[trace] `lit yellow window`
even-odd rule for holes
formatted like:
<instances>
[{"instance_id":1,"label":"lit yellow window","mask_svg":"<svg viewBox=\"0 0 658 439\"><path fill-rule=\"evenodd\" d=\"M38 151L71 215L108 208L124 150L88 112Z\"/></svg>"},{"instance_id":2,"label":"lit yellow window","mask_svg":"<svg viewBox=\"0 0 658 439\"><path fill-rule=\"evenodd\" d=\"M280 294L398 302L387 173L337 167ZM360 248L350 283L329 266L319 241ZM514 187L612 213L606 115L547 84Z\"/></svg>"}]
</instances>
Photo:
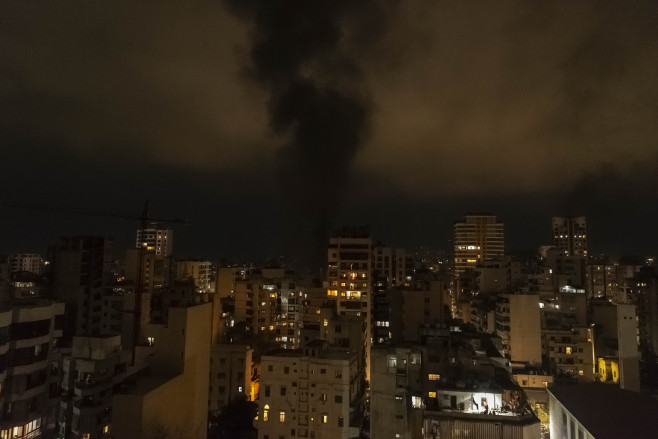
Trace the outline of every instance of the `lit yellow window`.
<instances>
[{"instance_id":1,"label":"lit yellow window","mask_svg":"<svg viewBox=\"0 0 658 439\"><path fill-rule=\"evenodd\" d=\"M435 381L440 379L440 375L438 374L428 374L428 379L432 381Z\"/></svg>"},{"instance_id":2,"label":"lit yellow window","mask_svg":"<svg viewBox=\"0 0 658 439\"><path fill-rule=\"evenodd\" d=\"M322 415L322 423L325 424L328 422L328 416L326 415Z\"/></svg>"},{"instance_id":3,"label":"lit yellow window","mask_svg":"<svg viewBox=\"0 0 658 439\"><path fill-rule=\"evenodd\" d=\"M570 347L566 347L566 353L568 354L572 354L572 348Z\"/></svg>"},{"instance_id":4,"label":"lit yellow window","mask_svg":"<svg viewBox=\"0 0 658 439\"><path fill-rule=\"evenodd\" d=\"M285 422L285 411L281 411L280 413L280 417L279 418L281 423Z\"/></svg>"},{"instance_id":5,"label":"lit yellow window","mask_svg":"<svg viewBox=\"0 0 658 439\"><path fill-rule=\"evenodd\" d=\"M263 421L265 421L265 422L269 421L269 405L265 405L263 412Z\"/></svg>"},{"instance_id":6,"label":"lit yellow window","mask_svg":"<svg viewBox=\"0 0 658 439\"><path fill-rule=\"evenodd\" d=\"M429 392L428 393L428 397L431 398L436 398L436 393L435 391L431 391Z\"/></svg>"}]
</instances>

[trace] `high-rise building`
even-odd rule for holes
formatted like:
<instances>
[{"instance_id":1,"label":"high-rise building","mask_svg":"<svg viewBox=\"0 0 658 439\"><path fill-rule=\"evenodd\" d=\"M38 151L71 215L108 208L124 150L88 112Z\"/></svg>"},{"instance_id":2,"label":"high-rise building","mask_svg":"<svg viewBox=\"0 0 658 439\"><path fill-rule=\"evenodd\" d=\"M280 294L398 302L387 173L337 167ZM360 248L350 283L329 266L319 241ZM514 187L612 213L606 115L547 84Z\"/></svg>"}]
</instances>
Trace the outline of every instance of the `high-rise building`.
<instances>
[{"instance_id":1,"label":"high-rise building","mask_svg":"<svg viewBox=\"0 0 658 439\"><path fill-rule=\"evenodd\" d=\"M455 274L463 273L467 268L474 268L479 261L483 261L495 259L503 256L505 251L504 240L504 224L495 215L487 214L466 214L463 219L454 223L454 254Z\"/></svg>"},{"instance_id":2,"label":"high-rise building","mask_svg":"<svg viewBox=\"0 0 658 439\"><path fill-rule=\"evenodd\" d=\"M216 282L215 279L215 271L213 265L210 261L202 260L178 260L174 262L176 276L176 280L192 280L200 291L206 293L210 293L215 291Z\"/></svg>"},{"instance_id":3,"label":"high-rise building","mask_svg":"<svg viewBox=\"0 0 658 439\"><path fill-rule=\"evenodd\" d=\"M362 317L366 323L366 376L369 376L369 355L372 333L371 311L372 291L372 240L368 228L346 228L335 232L330 239L328 251L328 286L327 295L329 300L335 300L338 315L352 315Z\"/></svg>"},{"instance_id":4,"label":"high-rise building","mask_svg":"<svg viewBox=\"0 0 658 439\"><path fill-rule=\"evenodd\" d=\"M534 294L507 294L501 296L496 309L496 334L501 337L505 352L513 362L526 362L532 364L538 364L542 363L541 340L541 324L539 302L539 296Z\"/></svg>"},{"instance_id":5,"label":"high-rise building","mask_svg":"<svg viewBox=\"0 0 658 439\"><path fill-rule=\"evenodd\" d=\"M125 376L130 355L127 350L122 353L121 335L104 335L89 337L73 337L70 353L63 358L62 394L66 395L60 403L60 424L59 429L60 437L80 439L106 437L111 431L111 414L113 390L122 382Z\"/></svg>"},{"instance_id":6,"label":"high-rise building","mask_svg":"<svg viewBox=\"0 0 658 439\"><path fill-rule=\"evenodd\" d=\"M125 267L126 278L136 284L141 283L142 292L150 292L169 287L171 282L173 263L172 259L173 239L173 231L155 223L151 223L147 228L137 230L136 241L136 248L127 250Z\"/></svg>"},{"instance_id":7,"label":"high-rise building","mask_svg":"<svg viewBox=\"0 0 658 439\"><path fill-rule=\"evenodd\" d=\"M409 285L412 280L414 271L413 258L409 255L407 255L405 249L388 247L378 244L373 247L373 268L374 276L386 281L388 285L392 287L397 286Z\"/></svg>"},{"instance_id":8,"label":"high-rise building","mask_svg":"<svg viewBox=\"0 0 658 439\"><path fill-rule=\"evenodd\" d=\"M586 217L581 216L579 217L553 217L552 221L553 229L554 245L560 253L569 256L588 256L587 234Z\"/></svg>"},{"instance_id":9,"label":"high-rise building","mask_svg":"<svg viewBox=\"0 0 658 439\"><path fill-rule=\"evenodd\" d=\"M171 257L173 244L173 230L152 222L149 226L143 229L138 229L137 232L136 247L139 248L143 246L148 250L154 252L156 256Z\"/></svg>"},{"instance_id":10,"label":"high-rise building","mask_svg":"<svg viewBox=\"0 0 658 439\"><path fill-rule=\"evenodd\" d=\"M65 336L69 337L73 335L93 335L98 334L102 331L101 322L103 300L102 295L104 289L109 283L111 275L112 253L112 240L106 237L92 236L62 238L60 246L55 250L53 263L54 273L54 289L57 300L66 303L66 315Z\"/></svg>"},{"instance_id":11,"label":"high-rise building","mask_svg":"<svg viewBox=\"0 0 658 439\"><path fill-rule=\"evenodd\" d=\"M57 422L57 410L60 398L59 385L61 378L59 340L62 336L62 326L64 310L64 304L51 302L41 298L16 299L11 286L0 286L0 376L1 395L0 418L0 438L32 438L53 437Z\"/></svg>"},{"instance_id":12,"label":"high-rise building","mask_svg":"<svg viewBox=\"0 0 658 439\"><path fill-rule=\"evenodd\" d=\"M24 272L28 272L36 274L41 274L44 262L41 256L37 254L25 253L18 254L11 254L8 259L9 273Z\"/></svg>"}]
</instances>

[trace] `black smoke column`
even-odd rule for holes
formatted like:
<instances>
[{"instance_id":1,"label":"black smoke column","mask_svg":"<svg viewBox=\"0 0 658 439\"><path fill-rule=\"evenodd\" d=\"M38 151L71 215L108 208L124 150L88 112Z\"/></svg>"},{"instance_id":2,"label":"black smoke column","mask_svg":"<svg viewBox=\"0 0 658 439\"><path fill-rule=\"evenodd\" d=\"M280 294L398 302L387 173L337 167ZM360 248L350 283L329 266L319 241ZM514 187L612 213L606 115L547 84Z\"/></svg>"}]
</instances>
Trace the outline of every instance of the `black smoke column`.
<instances>
[{"instance_id":1,"label":"black smoke column","mask_svg":"<svg viewBox=\"0 0 658 439\"><path fill-rule=\"evenodd\" d=\"M250 60L246 75L266 90L269 97L268 107L271 130L287 139L280 150L277 164L280 188L299 222L293 226L313 227L314 238L311 242L305 241L303 233L298 233L297 239L306 249L309 268L317 269L326 256L328 230L340 208L344 197L348 197L352 162L368 128L371 108L356 54L381 30L372 18L382 15L382 10L369 1L341 0L322 1L300 0L224 0L230 11L252 25ZM318 251L317 255L308 256L311 247Z\"/></svg>"}]
</instances>

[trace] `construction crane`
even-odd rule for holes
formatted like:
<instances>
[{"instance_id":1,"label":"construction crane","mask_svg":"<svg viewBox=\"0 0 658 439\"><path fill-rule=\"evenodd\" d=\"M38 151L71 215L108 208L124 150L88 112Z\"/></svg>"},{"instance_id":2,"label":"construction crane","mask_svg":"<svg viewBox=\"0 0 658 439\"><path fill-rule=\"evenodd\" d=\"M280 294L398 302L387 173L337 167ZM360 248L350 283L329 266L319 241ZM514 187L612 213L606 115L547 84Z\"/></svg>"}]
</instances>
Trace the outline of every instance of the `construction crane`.
<instances>
[{"instance_id":1,"label":"construction crane","mask_svg":"<svg viewBox=\"0 0 658 439\"><path fill-rule=\"evenodd\" d=\"M145 235L145 231L150 223L190 225L190 221L178 218L174 219L166 219L149 217L148 210L150 204L146 201L141 216L116 213L98 210L55 206L36 205L23 203L2 203L2 207L41 211L68 213L83 215L108 217L133 220L139 220L139 234L143 240ZM139 340L141 324L143 286L144 281L143 277L145 258L145 246L143 242L139 247L138 270L134 294L133 327L133 333L132 364L135 365L136 350Z\"/></svg>"}]
</instances>

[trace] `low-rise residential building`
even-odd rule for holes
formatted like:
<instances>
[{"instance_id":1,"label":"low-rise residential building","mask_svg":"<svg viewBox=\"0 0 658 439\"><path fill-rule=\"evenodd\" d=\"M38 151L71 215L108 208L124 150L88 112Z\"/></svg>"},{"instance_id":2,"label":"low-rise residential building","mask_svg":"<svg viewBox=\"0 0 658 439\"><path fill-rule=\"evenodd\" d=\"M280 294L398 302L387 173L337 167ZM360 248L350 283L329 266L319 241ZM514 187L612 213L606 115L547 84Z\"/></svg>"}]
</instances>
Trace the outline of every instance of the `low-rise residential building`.
<instances>
[{"instance_id":1,"label":"low-rise residential building","mask_svg":"<svg viewBox=\"0 0 658 439\"><path fill-rule=\"evenodd\" d=\"M327 346L323 341L315 341L297 350L279 350L262 356L259 400L258 439L297 438L328 438L347 439L359 436L360 420L359 408L362 396L359 391L359 373L357 365L357 355L345 348Z\"/></svg>"},{"instance_id":2,"label":"low-rise residential building","mask_svg":"<svg viewBox=\"0 0 658 439\"><path fill-rule=\"evenodd\" d=\"M252 362L253 348L247 345L233 344L215 344L211 348L209 391L209 402L208 411L213 412L219 412L232 401L239 398L244 399L254 400L255 393L252 389Z\"/></svg>"},{"instance_id":3,"label":"low-rise residential building","mask_svg":"<svg viewBox=\"0 0 658 439\"><path fill-rule=\"evenodd\" d=\"M423 345L378 345L373 348L371 369L372 373L370 400L371 408L371 437L423 438L446 437L513 437L535 439L540 437L540 422L527 405L525 394L521 388L512 381L506 367L507 361L502 358L491 336L438 328L427 328L421 330Z\"/></svg>"},{"instance_id":4,"label":"low-rise residential building","mask_svg":"<svg viewBox=\"0 0 658 439\"><path fill-rule=\"evenodd\" d=\"M554 375L571 377L583 382L593 382L595 373L594 350L592 328L587 326L570 326L564 325L558 327L546 328L542 330L542 348L546 366Z\"/></svg>"}]
</instances>

